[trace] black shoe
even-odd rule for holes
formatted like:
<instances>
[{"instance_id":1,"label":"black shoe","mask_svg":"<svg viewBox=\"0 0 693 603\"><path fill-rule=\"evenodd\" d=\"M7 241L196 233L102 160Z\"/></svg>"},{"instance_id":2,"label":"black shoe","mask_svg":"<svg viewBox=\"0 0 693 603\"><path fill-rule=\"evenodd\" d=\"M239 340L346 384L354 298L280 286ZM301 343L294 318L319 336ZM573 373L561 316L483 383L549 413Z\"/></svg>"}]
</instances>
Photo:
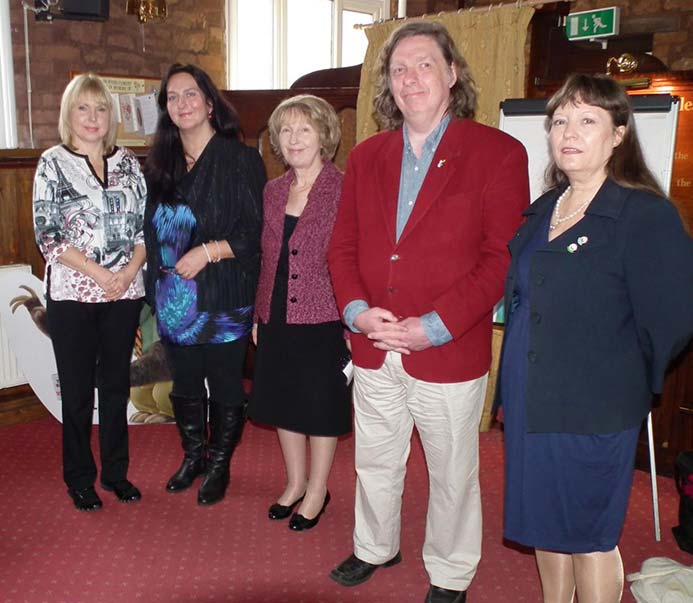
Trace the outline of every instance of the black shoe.
<instances>
[{"instance_id":1,"label":"black shoe","mask_svg":"<svg viewBox=\"0 0 693 603\"><path fill-rule=\"evenodd\" d=\"M88 487L81 489L68 488L68 493L72 499L77 510L82 511L94 511L102 508L103 504L92 485Z\"/></svg>"},{"instance_id":2,"label":"black shoe","mask_svg":"<svg viewBox=\"0 0 693 603\"><path fill-rule=\"evenodd\" d=\"M275 503L271 505L268 511L268 515L269 519L274 520L281 520L285 519L290 516L295 506L301 502L305 498L302 495L301 497L288 506Z\"/></svg>"},{"instance_id":3,"label":"black shoe","mask_svg":"<svg viewBox=\"0 0 693 603\"><path fill-rule=\"evenodd\" d=\"M466 591L460 591L447 589L437 586L431 585L425 599L425 603L466 603Z\"/></svg>"},{"instance_id":4,"label":"black shoe","mask_svg":"<svg viewBox=\"0 0 693 603\"><path fill-rule=\"evenodd\" d=\"M231 457L241 437L245 420L244 408L213 400L209 401L210 428L210 436L208 450L207 469L198 493L198 504L205 506L213 505L224 498L229 482L229 466Z\"/></svg>"},{"instance_id":5,"label":"black shoe","mask_svg":"<svg viewBox=\"0 0 693 603\"><path fill-rule=\"evenodd\" d=\"M173 493L185 490L191 486L196 478L204 473L206 466L205 458L206 454L205 450L207 437L207 401L206 396L195 398L186 398L171 394L170 397L176 422L181 439L184 456L181 466L166 483L166 490Z\"/></svg>"},{"instance_id":6,"label":"black shoe","mask_svg":"<svg viewBox=\"0 0 693 603\"><path fill-rule=\"evenodd\" d=\"M142 497L141 493L132 483L127 480L123 480L112 483L101 481L101 485L103 489L109 492L114 492L120 502L129 503L139 501Z\"/></svg>"},{"instance_id":7,"label":"black shoe","mask_svg":"<svg viewBox=\"0 0 693 603\"><path fill-rule=\"evenodd\" d=\"M215 466L208 469L199 488L197 501L199 505L205 506L209 506L221 501L225 496L229 481L229 470L228 465L219 467Z\"/></svg>"},{"instance_id":8,"label":"black shoe","mask_svg":"<svg viewBox=\"0 0 693 603\"><path fill-rule=\"evenodd\" d=\"M166 485L167 492L176 493L182 491L190 487L196 478L204 473L205 469L205 461L203 458L197 459L192 459L188 457L184 457L182 464L173 476L169 480Z\"/></svg>"},{"instance_id":9,"label":"black shoe","mask_svg":"<svg viewBox=\"0 0 693 603\"><path fill-rule=\"evenodd\" d=\"M401 562L402 559L400 551L392 559L382 564L373 564L360 560L353 554L330 572L329 577L341 585L349 587L358 585L368 580L377 569L383 567L385 568L393 566Z\"/></svg>"},{"instance_id":10,"label":"black shoe","mask_svg":"<svg viewBox=\"0 0 693 603\"><path fill-rule=\"evenodd\" d=\"M318 513L314 518L310 519L305 518L303 515L296 513L293 515L289 523L289 529L296 531L301 531L310 529L316 526L321 516L325 511L326 507L331 499L329 491L327 491L322 507Z\"/></svg>"}]
</instances>

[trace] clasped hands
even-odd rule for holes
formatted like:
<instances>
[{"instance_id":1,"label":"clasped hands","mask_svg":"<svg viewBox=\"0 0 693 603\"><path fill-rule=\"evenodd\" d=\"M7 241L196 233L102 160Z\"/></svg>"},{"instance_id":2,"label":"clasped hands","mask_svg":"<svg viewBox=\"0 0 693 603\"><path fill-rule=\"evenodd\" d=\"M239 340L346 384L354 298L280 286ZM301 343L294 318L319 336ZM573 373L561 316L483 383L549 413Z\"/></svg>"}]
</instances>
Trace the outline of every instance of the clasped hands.
<instances>
[{"instance_id":1,"label":"clasped hands","mask_svg":"<svg viewBox=\"0 0 693 603\"><path fill-rule=\"evenodd\" d=\"M105 298L109 301L115 301L121 298L125 295L134 279L136 272L132 272L129 267L125 267L114 273L106 268L101 267L99 275L95 277L96 282L103 289Z\"/></svg>"},{"instance_id":2,"label":"clasped hands","mask_svg":"<svg viewBox=\"0 0 693 603\"><path fill-rule=\"evenodd\" d=\"M375 348L387 351L393 351L408 355L414 351L420 351L432 346L424 330L420 317L399 318L389 311L378 307L373 307L358 314L354 320L354 326L371 340Z\"/></svg>"}]
</instances>

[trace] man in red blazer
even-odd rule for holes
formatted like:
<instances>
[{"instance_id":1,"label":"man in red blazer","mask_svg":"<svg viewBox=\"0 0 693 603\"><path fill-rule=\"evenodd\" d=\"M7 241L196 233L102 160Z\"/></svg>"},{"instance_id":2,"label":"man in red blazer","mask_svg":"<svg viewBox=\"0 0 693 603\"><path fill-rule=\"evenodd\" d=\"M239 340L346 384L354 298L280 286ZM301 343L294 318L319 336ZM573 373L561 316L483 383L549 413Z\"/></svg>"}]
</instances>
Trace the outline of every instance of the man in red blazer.
<instances>
[{"instance_id":1,"label":"man in red blazer","mask_svg":"<svg viewBox=\"0 0 693 603\"><path fill-rule=\"evenodd\" d=\"M329 254L330 270L338 305L350 330L355 371L354 392L357 484L353 554L329 574L341 585L352 586L366 581L378 567L399 563L400 507L412 428L416 425L424 447L430 478L430 491L423 559L431 582L426 602L466 602L466 590L476 571L481 552L481 504L478 477L478 432L491 356L492 307L502 296L504 278L509 261L507 243L517 228L529 196L527 156L521 144L505 134L472 121L477 98L470 70L443 26L421 21L406 24L393 33L381 52L376 113L387 130L359 144L350 154Z\"/></svg>"}]
</instances>

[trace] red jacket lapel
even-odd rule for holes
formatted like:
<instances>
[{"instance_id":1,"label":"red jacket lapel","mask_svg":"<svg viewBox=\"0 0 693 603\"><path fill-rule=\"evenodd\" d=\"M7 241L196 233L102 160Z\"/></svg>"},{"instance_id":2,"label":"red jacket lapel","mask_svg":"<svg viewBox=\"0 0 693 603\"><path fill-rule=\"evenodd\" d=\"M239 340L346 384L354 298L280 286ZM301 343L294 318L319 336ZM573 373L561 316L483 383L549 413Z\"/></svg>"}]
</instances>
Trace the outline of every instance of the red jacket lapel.
<instances>
[{"instance_id":1,"label":"red jacket lapel","mask_svg":"<svg viewBox=\"0 0 693 603\"><path fill-rule=\"evenodd\" d=\"M402 129L391 132L390 138L382 148L382 152L379 157L375 158L376 164L376 179L378 186L380 199L378 199L383 215L387 235L392 245L395 245L397 211L403 144Z\"/></svg>"},{"instance_id":2,"label":"red jacket lapel","mask_svg":"<svg viewBox=\"0 0 693 603\"><path fill-rule=\"evenodd\" d=\"M457 169L456 157L463 153L464 146L459 144L465 128L465 121L453 119L449 124L437 148L419 193L411 215L399 239L399 244L407 237L432 207L445 189L448 183L455 173Z\"/></svg>"}]
</instances>

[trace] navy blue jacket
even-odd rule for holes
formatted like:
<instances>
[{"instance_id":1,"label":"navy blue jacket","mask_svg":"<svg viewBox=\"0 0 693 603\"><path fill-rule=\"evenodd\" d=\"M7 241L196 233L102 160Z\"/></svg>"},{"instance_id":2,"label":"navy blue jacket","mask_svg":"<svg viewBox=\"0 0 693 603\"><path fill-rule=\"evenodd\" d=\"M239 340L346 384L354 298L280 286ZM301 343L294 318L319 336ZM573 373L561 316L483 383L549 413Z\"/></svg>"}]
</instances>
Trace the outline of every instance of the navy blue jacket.
<instances>
[{"instance_id":1,"label":"navy blue jacket","mask_svg":"<svg viewBox=\"0 0 693 603\"><path fill-rule=\"evenodd\" d=\"M524 360L528 365L527 422L529 432L610 433L637 426L650 411L652 393L661 393L667 366L693 336L693 242L685 231L676 208L667 200L646 192L627 188L607 179L579 222L532 255L530 270L530 305L529 352ZM526 219L508 246L512 257L505 288L506 315L510 321L518 255L552 208L561 190L552 190L541 197L525 211Z\"/></svg>"}]
</instances>

